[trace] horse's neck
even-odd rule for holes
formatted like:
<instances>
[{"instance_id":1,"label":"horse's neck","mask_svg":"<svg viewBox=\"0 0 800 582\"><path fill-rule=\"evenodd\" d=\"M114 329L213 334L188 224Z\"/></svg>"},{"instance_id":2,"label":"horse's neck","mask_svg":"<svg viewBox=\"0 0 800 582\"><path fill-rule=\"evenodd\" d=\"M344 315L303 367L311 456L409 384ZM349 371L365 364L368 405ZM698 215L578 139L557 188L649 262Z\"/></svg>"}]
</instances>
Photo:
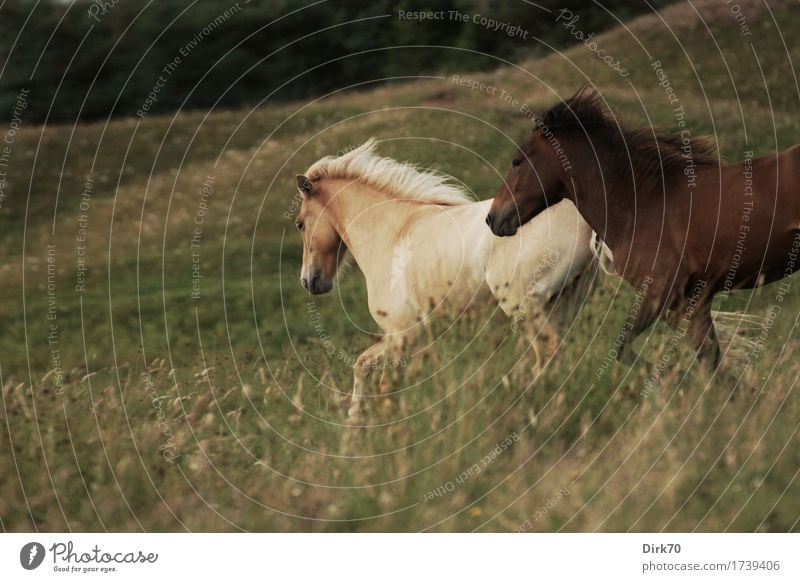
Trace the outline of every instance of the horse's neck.
<instances>
[{"instance_id":1,"label":"horse's neck","mask_svg":"<svg viewBox=\"0 0 800 582\"><path fill-rule=\"evenodd\" d=\"M585 220L609 247L613 249L617 244L625 241L635 212L636 202L635 192L631 181L627 178L619 184L612 184L603 180L596 169L574 179L574 190L569 196ZM587 155L586 159L594 159ZM592 170L587 163L586 168Z\"/></svg>"},{"instance_id":2,"label":"horse's neck","mask_svg":"<svg viewBox=\"0 0 800 582\"><path fill-rule=\"evenodd\" d=\"M328 210L333 213L337 230L360 269L368 279L382 276L388 267L393 250L400 244L403 230L419 211L421 207L414 203L397 199L361 184L351 182L334 185L333 190L337 192Z\"/></svg>"}]
</instances>

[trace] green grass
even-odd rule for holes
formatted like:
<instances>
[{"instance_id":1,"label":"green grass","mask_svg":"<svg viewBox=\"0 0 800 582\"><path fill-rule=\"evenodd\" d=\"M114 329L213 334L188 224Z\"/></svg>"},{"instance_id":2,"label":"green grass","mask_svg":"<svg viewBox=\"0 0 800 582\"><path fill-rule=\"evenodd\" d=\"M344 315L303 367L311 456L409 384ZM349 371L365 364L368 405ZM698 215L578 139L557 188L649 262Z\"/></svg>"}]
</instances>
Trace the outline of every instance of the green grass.
<instances>
[{"instance_id":1,"label":"green grass","mask_svg":"<svg viewBox=\"0 0 800 582\"><path fill-rule=\"evenodd\" d=\"M726 361L728 376L711 378L684 350L651 395L641 394L650 370L603 363L633 298L615 278L597 277L593 293L553 312L566 326L558 355L534 383L531 353L491 305L451 324L444 316L431 356L413 359L395 380L396 394L387 402L371 399L368 429L348 426L343 410L353 377L347 362L373 342L362 277L354 267L330 295L313 299L325 331L342 357L328 355L310 320L308 298L297 282L302 250L291 219L292 177L318 158L378 136L382 154L443 168L485 199L497 189L515 143L528 129L524 115L497 97L454 85L444 79L401 83L329 97L315 104L266 105L256 110L189 114L77 126L25 127L14 144L0 232L6 251L0 297L2 407L0 411L0 523L4 530L145 530L376 531L380 530L507 531L522 527L536 531L637 530L796 531L800 504L796 351L800 341L794 327L800 296L793 287L767 337L767 348L745 371L741 361ZM607 52L624 59L632 75L623 80L580 45L554 56L475 76L538 108L572 92L589 76L622 114L637 122L674 123L672 111L639 43L664 64L694 131L714 134L725 157L739 160L746 148L764 154L798 141L797 93L786 51L770 15L746 2L764 78L727 12L708 19L714 37L690 19L673 27L679 43L660 22L635 24L599 37ZM192 301L191 238L203 180L214 175L214 194L203 226L201 299ZM54 287L65 385L57 387L47 337L47 244L56 245ZM74 292L80 194L89 173L95 184L88 216L87 289ZM720 299L721 305L764 317L776 300L775 286ZM800 14L773 6L793 62L800 62L800 47L785 33L800 26ZM641 348L651 362L660 358L671 335L659 326ZM492 457L496 445L513 435L511 446ZM703 86L686 70L691 59Z\"/></svg>"}]
</instances>

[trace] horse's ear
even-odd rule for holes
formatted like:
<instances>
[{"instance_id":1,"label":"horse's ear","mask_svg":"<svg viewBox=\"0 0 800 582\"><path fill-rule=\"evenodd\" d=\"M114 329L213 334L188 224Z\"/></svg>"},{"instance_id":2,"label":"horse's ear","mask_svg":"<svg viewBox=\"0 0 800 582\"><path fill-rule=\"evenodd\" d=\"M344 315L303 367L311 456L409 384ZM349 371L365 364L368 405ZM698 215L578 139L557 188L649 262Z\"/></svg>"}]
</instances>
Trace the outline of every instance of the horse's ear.
<instances>
[{"instance_id":1,"label":"horse's ear","mask_svg":"<svg viewBox=\"0 0 800 582\"><path fill-rule=\"evenodd\" d=\"M298 174L296 177L297 187L299 191L303 194L307 196L311 196L313 189L313 185L310 179L304 175Z\"/></svg>"}]
</instances>

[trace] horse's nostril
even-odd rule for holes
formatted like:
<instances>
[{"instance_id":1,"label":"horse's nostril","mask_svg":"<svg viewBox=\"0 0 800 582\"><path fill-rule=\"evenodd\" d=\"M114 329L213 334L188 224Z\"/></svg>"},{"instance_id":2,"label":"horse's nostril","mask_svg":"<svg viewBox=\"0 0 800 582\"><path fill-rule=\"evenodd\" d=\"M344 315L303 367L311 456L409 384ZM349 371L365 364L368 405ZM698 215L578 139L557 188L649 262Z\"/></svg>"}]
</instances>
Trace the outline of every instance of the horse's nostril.
<instances>
[{"instance_id":1,"label":"horse's nostril","mask_svg":"<svg viewBox=\"0 0 800 582\"><path fill-rule=\"evenodd\" d=\"M491 227L493 222L493 218L492 214L487 214L485 221L488 226Z\"/></svg>"},{"instance_id":2,"label":"horse's nostril","mask_svg":"<svg viewBox=\"0 0 800 582\"><path fill-rule=\"evenodd\" d=\"M307 278L303 277L301 279L301 283L303 287L307 290L309 289L308 282Z\"/></svg>"},{"instance_id":3,"label":"horse's nostril","mask_svg":"<svg viewBox=\"0 0 800 582\"><path fill-rule=\"evenodd\" d=\"M316 292L318 288L318 285L319 275L315 274L316 275L313 275L309 283L309 288L312 292Z\"/></svg>"}]
</instances>

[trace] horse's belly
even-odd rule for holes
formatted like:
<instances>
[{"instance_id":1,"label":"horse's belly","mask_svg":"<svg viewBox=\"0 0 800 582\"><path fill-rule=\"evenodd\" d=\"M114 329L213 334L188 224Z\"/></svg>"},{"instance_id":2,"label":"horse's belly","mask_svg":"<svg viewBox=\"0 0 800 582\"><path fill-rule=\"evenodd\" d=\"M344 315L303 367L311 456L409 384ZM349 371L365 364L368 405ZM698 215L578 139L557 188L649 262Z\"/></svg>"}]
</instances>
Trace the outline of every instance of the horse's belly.
<instances>
[{"instance_id":1,"label":"horse's belly","mask_svg":"<svg viewBox=\"0 0 800 582\"><path fill-rule=\"evenodd\" d=\"M777 228L772 234L771 239L760 244L756 240L745 241L745 244L737 246L737 250L727 255L725 261L720 261L726 270L718 276L721 280L719 285L720 289L756 288L779 280L791 275L800 269L800 230L794 229L785 229L782 234Z\"/></svg>"},{"instance_id":2,"label":"horse's belly","mask_svg":"<svg viewBox=\"0 0 800 582\"><path fill-rule=\"evenodd\" d=\"M485 284L483 274L483 261L476 251L468 246L450 244L450 247L429 246L422 255L415 256L408 273L410 296L424 313L436 311L458 312L470 306L476 299L480 299L485 291Z\"/></svg>"}]
</instances>

